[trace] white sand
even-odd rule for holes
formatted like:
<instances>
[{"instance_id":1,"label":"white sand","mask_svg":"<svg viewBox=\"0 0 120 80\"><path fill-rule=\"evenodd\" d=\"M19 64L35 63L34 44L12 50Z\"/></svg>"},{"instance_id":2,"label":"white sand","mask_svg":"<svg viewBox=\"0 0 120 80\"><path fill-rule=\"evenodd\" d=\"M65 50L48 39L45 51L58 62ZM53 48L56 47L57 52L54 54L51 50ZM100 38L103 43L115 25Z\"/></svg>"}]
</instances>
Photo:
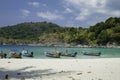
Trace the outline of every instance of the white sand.
<instances>
[{"instance_id":1,"label":"white sand","mask_svg":"<svg viewBox=\"0 0 120 80\"><path fill-rule=\"evenodd\" d=\"M1 59L0 62L0 80L4 80L5 75L9 74L8 75L9 80L120 80L120 58L107 58L103 59Z\"/></svg>"}]
</instances>

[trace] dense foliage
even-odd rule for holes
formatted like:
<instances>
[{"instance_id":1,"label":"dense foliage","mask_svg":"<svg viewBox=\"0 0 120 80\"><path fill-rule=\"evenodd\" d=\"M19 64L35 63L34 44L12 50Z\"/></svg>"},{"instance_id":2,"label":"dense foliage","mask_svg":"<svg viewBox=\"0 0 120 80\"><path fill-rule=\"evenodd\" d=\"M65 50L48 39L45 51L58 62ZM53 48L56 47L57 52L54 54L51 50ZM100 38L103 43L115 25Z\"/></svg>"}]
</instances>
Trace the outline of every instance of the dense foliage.
<instances>
[{"instance_id":1,"label":"dense foliage","mask_svg":"<svg viewBox=\"0 0 120 80\"><path fill-rule=\"evenodd\" d=\"M14 44L18 44L20 43L24 44L33 43L43 43L43 44L47 42L55 42L73 43L87 45L94 45L98 44L98 45L115 44L120 45L120 18L115 18L111 17L104 22L100 22L93 26L88 27L90 28L86 28L78 27L80 28L70 27L61 27L55 24L46 22L31 22L23 23L11 26L1 27L0 30L0 43Z\"/></svg>"},{"instance_id":2,"label":"dense foliage","mask_svg":"<svg viewBox=\"0 0 120 80\"><path fill-rule=\"evenodd\" d=\"M104 22L97 23L95 26L91 26L89 29L89 33L93 33L95 35L91 37L94 37L90 40L93 41L92 39L95 39L97 44L103 44L104 45L108 43L110 44L117 43L115 44L120 44L120 18L112 18L112 17L108 19Z\"/></svg>"}]
</instances>

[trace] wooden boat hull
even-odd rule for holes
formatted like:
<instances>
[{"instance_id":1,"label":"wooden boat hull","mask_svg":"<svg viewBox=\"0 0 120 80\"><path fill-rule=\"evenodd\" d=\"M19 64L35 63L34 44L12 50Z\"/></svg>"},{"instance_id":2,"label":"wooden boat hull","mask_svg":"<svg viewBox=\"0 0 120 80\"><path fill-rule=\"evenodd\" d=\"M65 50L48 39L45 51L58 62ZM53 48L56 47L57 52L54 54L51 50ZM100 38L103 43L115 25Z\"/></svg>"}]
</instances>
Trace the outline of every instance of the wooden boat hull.
<instances>
[{"instance_id":1,"label":"wooden boat hull","mask_svg":"<svg viewBox=\"0 0 120 80\"><path fill-rule=\"evenodd\" d=\"M18 53L10 53L10 57L15 58L22 58L22 57L21 53L17 54Z\"/></svg>"},{"instance_id":2,"label":"wooden boat hull","mask_svg":"<svg viewBox=\"0 0 120 80\"><path fill-rule=\"evenodd\" d=\"M33 57L33 52L29 53L26 53L22 54L23 56L28 57Z\"/></svg>"},{"instance_id":3,"label":"wooden boat hull","mask_svg":"<svg viewBox=\"0 0 120 80\"><path fill-rule=\"evenodd\" d=\"M43 53L48 57L59 58L60 58L60 55L58 54L54 54L46 52Z\"/></svg>"},{"instance_id":4,"label":"wooden boat hull","mask_svg":"<svg viewBox=\"0 0 120 80\"><path fill-rule=\"evenodd\" d=\"M82 54L90 56L100 56L101 54L101 52L96 53L94 52L85 52Z\"/></svg>"},{"instance_id":5,"label":"wooden boat hull","mask_svg":"<svg viewBox=\"0 0 120 80\"><path fill-rule=\"evenodd\" d=\"M6 58L7 56L7 54L5 53L0 53L0 57L2 58Z\"/></svg>"},{"instance_id":6,"label":"wooden boat hull","mask_svg":"<svg viewBox=\"0 0 120 80\"><path fill-rule=\"evenodd\" d=\"M67 54L62 53L61 56L73 57L76 57L77 53L77 52L73 53Z\"/></svg>"}]
</instances>

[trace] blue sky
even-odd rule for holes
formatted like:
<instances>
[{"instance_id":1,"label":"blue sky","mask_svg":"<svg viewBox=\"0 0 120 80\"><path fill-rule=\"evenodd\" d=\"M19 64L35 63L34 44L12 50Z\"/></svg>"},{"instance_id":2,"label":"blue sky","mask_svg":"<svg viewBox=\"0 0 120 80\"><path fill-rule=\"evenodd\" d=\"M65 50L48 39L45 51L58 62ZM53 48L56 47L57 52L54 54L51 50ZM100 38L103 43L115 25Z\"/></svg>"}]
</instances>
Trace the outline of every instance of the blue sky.
<instances>
[{"instance_id":1,"label":"blue sky","mask_svg":"<svg viewBox=\"0 0 120 80\"><path fill-rule=\"evenodd\" d=\"M14 25L19 23L26 22L39 22L46 21L55 23L61 26L73 26L77 27L81 26L84 27L88 27L93 25L97 23L97 22L104 21L108 18L111 17L120 17L120 0L0 0L0 26Z\"/></svg>"}]
</instances>

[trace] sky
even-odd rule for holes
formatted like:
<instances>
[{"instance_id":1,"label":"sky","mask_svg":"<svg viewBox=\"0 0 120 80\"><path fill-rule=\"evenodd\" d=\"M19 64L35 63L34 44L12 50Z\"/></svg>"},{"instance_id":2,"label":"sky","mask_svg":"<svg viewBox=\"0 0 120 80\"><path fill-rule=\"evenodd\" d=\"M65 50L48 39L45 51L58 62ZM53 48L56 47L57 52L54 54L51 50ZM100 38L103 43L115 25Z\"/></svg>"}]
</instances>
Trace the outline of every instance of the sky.
<instances>
[{"instance_id":1,"label":"sky","mask_svg":"<svg viewBox=\"0 0 120 80\"><path fill-rule=\"evenodd\" d=\"M61 26L66 26L73 27L71 26L78 27L88 27L94 25L99 22L104 21L108 18L111 17L120 17L120 0L0 0L0 27L4 26L13 25L25 22L41 22L45 21L55 23Z\"/></svg>"}]
</instances>

